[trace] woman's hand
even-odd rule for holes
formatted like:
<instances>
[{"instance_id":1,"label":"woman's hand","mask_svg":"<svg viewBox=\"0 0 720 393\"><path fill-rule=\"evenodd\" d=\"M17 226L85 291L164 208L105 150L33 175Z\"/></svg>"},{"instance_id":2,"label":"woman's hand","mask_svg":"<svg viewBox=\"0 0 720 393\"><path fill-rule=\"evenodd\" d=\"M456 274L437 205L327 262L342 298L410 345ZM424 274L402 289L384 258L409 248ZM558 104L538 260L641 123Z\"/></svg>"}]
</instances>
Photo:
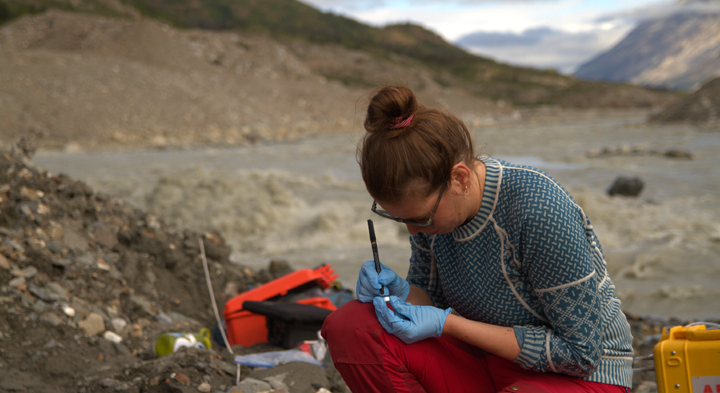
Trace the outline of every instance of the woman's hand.
<instances>
[{"instance_id":1,"label":"woman's hand","mask_svg":"<svg viewBox=\"0 0 720 393\"><path fill-rule=\"evenodd\" d=\"M445 310L431 306L416 306L405 302L394 296L390 296L390 303L394 310L389 308L383 298L379 297L374 297L373 302L378 320L381 325L387 332L396 336L407 344L413 343L428 338L441 336L447 316L451 311L451 307Z\"/></svg>"},{"instance_id":2,"label":"woman's hand","mask_svg":"<svg viewBox=\"0 0 720 393\"><path fill-rule=\"evenodd\" d=\"M361 268L356 286L356 295L359 300L364 303L372 302L374 297L381 296L388 296L392 295L397 297L404 301L406 300L410 291L410 286L406 280L398 276L393 270L386 266L381 264L381 272L378 274L375 269L374 261L366 261ZM386 293L380 293L382 286L387 287Z\"/></svg>"}]
</instances>

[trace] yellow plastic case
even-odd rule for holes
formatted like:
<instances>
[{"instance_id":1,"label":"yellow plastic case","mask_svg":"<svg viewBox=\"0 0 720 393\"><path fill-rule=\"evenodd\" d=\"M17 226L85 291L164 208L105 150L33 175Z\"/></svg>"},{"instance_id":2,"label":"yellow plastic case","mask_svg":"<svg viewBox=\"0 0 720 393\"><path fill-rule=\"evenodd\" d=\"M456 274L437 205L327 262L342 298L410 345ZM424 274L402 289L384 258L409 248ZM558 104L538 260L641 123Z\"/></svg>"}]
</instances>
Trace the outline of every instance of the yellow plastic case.
<instances>
[{"instance_id":1,"label":"yellow plastic case","mask_svg":"<svg viewBox=\"0 0 720 393\"><path fill-rule=\"evenodd\" d=\"M705 325L696 325L694 326L678 326L670 329L664 328L661 339L654 348L654 359L658 392L663 393L720 393L720 329L707 330Z\"/></svg>"}]
</instances>

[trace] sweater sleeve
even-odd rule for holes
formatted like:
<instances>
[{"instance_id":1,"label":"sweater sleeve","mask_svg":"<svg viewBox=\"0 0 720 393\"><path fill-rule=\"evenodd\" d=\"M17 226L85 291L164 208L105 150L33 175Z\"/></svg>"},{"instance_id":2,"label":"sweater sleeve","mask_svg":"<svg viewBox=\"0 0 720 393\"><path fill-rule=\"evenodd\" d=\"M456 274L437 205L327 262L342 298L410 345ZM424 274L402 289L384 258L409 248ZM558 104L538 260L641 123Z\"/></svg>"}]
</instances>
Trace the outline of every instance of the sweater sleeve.
<instances>
[{"instance_id":1,"label":"sweater sleeve","mask_svg":"<svg viewBox=\"0 0 720 393\"><path fill-rule=\"evenodd\" d=\"M448 307L447 302L444 296L437 268L437 261L435 256L431 249L431 238L423 234L410 235L411 251L412 251L407 279L409 284L423 289L430 297L434 306L444 309Z\"/></svg>"},{"instance_id":2,"label":"sweater sleeve","mask_svg":"<svg viewBox=\"0 0 720 393\"><path fill-rule=\"evenodd\" d=\"M522 352L515 361L525 368L543 372L554 372L580 377L587 377L595 371L602 354L602 296L599 290L599 282L604 276L604 272L597 271L598 252L590 244L582 210L558 187L553 192L530 207L523 223L522 234L523 241L520 246L524 268L543 309L548 325L544 326L513 326Z\"/></svg>"}]
</instances>

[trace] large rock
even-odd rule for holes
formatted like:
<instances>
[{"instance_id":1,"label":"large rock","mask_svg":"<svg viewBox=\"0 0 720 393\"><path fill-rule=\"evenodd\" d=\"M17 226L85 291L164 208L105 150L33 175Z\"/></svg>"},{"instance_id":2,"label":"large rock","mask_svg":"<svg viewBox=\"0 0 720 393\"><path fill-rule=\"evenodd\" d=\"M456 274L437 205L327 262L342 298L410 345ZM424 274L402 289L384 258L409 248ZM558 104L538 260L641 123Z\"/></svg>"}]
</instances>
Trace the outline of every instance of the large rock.
<instances>
[{"instance_id":1,"label":"large rock","mask_svg":"<svg viewBox=\"0 0 720 393\"><path fill-rule=\"evenodd\" d=\"M78 325L85 333L89 337L94 336L104 331L105 329L104 321L101 315L94 313L90 313L88 317L84 320L79 322Z\"/></svg>"},{"instance_id":2,"label":"large rock","mask_svg":"<svg viewBox=\"0 0 720 393\"><path fill-rule=\"evenodd\" d=\"M637 197L641 192L644 186L644 182L640 178L636 177L631 177L619 176L614 182L608 191L608 195L613 196L618 195L622 196Z\"/></svg>"}]
</instances>

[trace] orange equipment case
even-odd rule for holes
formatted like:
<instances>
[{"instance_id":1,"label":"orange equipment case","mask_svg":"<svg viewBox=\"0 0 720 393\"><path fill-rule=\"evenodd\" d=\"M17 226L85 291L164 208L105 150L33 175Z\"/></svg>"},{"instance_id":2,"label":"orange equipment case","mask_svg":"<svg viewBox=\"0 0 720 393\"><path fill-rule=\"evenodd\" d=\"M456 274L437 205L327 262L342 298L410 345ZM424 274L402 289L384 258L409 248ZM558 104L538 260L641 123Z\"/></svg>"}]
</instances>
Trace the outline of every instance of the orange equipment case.
<instances>
[{"instance_id":1,"label":"orange equipment case","mask_svg":"<svg viewBox=\"0 0 720 393\"><path fill-rule=\"evenodd\" d=\"M720 393L720 329L707 330L705 325L695 325L693 326L677 326L670 329L664 328L660 341L655 345L653 355L655 366L658 393Z\"/></svg>"},{"instance_id":2,"label":"orange equipment case","mask_svg":"<svg viewBox=\"0 0 720 393\"><path fill-rule=\"evenodd\" d=\"M243 309L243 302L248 301L260 301L271 300L286 295L292 290L307 284L315 284L324 289L328 289L338 276L330 265L324 265L314 269L302 269L278 278L263 285L239 294L226 302L223 314L225 321L227 336L230 345L250 346L257 343L268 343L268 331L266 325L266 317ZM336 307L327 297L313 297L299 300L296 303L311 305L335 311Z\"/></svg>"}]
</instances>

